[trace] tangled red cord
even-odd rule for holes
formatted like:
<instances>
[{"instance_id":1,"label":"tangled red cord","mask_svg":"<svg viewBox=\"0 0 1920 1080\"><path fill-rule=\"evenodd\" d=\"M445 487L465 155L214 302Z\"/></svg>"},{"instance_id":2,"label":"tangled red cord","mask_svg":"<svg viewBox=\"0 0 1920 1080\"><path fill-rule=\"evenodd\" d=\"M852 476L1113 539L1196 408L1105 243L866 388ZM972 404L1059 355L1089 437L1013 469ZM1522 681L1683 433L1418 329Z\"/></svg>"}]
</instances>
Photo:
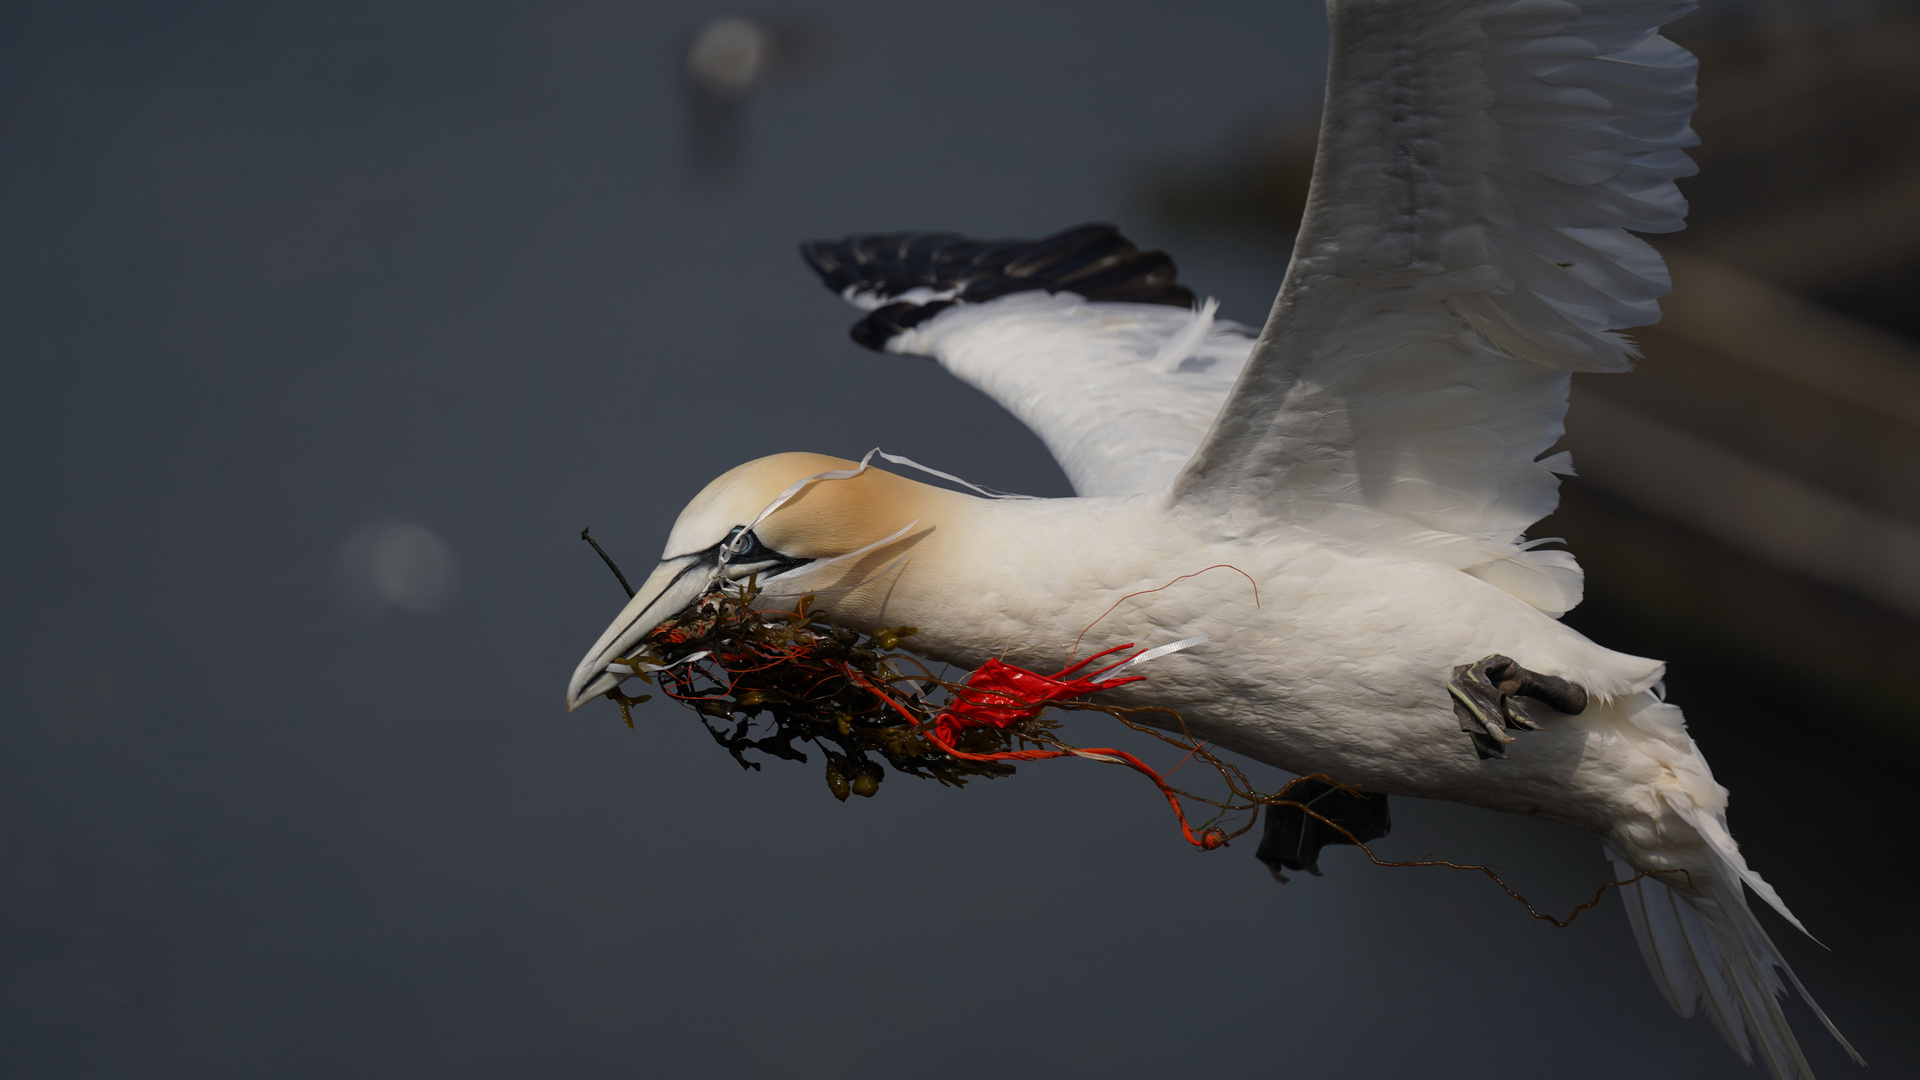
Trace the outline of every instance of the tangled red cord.
<instances>
[{"instance_id":1,"label":"tangled red cord","mask_svg":"<svg viewBox=\"0 0 1920 1080\"><path fill-rule=\"evenodd\" d=\"M1067 678L1096 660L1134 647L1132 642L1087 657L1050 677L990 657L952 692L952 698L937 716L928 737L946 753L967 761L1034 761L1072 756L1128 766L1153 781L1171 805L1187 841L1204 850L1216 849L1228 841L1226 832L1214 825L1196 834L1188 821L1177 793L1158 772L1129 753L1113 748L1023 749L975 755L959 748L960 737L969 728L1009 729L1036 718L1052 704L1145 679L1142 675L1103 680L1098 677L1129 662L1133 657L1117 661L1081 677ZM869 684L868 688L912 720L910 712L886 692Z\"/></svg>"}]
</instances>

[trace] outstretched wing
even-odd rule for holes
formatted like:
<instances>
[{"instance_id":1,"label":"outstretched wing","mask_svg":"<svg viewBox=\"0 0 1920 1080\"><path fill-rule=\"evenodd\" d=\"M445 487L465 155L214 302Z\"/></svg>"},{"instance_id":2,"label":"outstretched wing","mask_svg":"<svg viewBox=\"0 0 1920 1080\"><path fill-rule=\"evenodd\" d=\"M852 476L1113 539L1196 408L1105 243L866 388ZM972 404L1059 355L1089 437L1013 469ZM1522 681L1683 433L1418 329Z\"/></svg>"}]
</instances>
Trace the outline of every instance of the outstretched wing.
<instances>
[{"instance_id":1,"label":"outstretched wing","mask_svg":"<svg viewBox=\"0 0 1920 1080\"><path fill-rule=\"evenodd\" d=\"M1570 371L1625 371L1635 349L1614 331L1654 322L1669 282L1661 257L1629 232L1679 230L1686 208L1673 179L1689 174L1695 60L1657 32L1692 4L1651 0L1334 0L1328 90L1308 208L1284 285L1239 384L1175 490L1176 498L1258 512L1335 535L1429 550L1556 613L1578 601L1579 573L1567 554L1520 550L1520 534L1555 506L1564 456L1540 457L1562 434Z\"/></svg>"},{"instance_id":2,"label":"outstretched wing","mask_svg":"<svg viewBox=\"0 0 1920 1080\"><path fill-rule=\"evenodd\" d=\"M906 233L807 243L801 253L831 288L869 313L851 330L854 340L875 350L932 357L955 375L991 396L1040 436L1081 495L1127 494L1166 488L1190 460L1238 378L1254 342L1245 328L1214 319L1212 301L1194 310L1194 295L1176 281L1174 263L1162 252L1141 252L1109 225L1086 225L1040 240L973 241L942 233Z\"/></svg>"}]
</instances>

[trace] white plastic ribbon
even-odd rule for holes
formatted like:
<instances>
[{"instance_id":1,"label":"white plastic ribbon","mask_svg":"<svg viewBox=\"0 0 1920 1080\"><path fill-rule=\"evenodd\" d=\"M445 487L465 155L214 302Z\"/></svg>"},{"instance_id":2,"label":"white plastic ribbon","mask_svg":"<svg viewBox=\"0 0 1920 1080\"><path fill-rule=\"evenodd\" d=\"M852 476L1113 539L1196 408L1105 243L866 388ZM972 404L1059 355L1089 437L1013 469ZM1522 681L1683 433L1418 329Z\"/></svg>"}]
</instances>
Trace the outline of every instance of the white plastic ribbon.
<instances>
[{"instance_id":1,"label":"white plastic ribbon","mask_svg":"<svg viewBox=\"0 0 1920 1080\"><path fill-rule=\"evenodd\" d=\"M723 576L727 562L746 541L746 536L767 518L813 483L820 481L852 479L870 468L873 457L878 456L890 462L906 466L963 486L987 498L1028 500L1036 497L999 492L971 483L951 474L925 466L903 456L890 454L876 447L867 452L854 469L828 470L805 477L788 486L757 515L721 552L713 576L716 581ZM897 533L880 544L896 539L901 533ZM874 544L860 553L880 545Z\"/></svg>"},{"instance_id":2,"label":"white plastic ribbon","mask_svg":"<svg viewBox=\"0 0 1920 1080\"><path fill-rule=\"evenodd\" d=\"M909 467L963 486L987 498L999 500L1032 500L1038 498L1034 496L1001 492L975 484L948 473L921 464L905 457L887 453L876 447L863 460L862 465L873 456L877 455L893 463Z\"/></svg>"},{"instance_id":3,"label":"white plastic ribbon","mask_svg":"<svg viewBox=\"0 0 1920 1080\"><path fill-rule=\"evenodd\" d=\"M1206 634L1200 634L1150 649L1125 662L1103 677L1108 678L1117 677L1132 667L1172 653L1184 650L1205 643L1209 640Z\"/></svg>"},{"instance_id":4,"label":"white plastic ribbon","mask_svg":"<svg viewBox=\"0 0 1920 1080\"><path fill-rule=\"evenodd\" d=\"M853 470L828 470L805 477L793 483L763 509L745 531L750 531L815 481L849 479L856 477L871 467L871 462L875 455L893 463L909 467L963 486L987 498L1000 499L1031 499L1035 497L999 492L971 483L951 474L923 465L903 456L890 454L876 447L868 451Z\"/></svg>"},{"instance_id":5,"label":"white plastic ribbon","mask_svg":"<svg viewBox=\"0 0 1920 1080\"><path fill-rule=\"evenodd\" d=\"M711 656L711 650L701 650L666 664L657 664L625 658L618 658L608 664L606 670L612 673L621 674L625 677L633 677L636 668L643 672L650 673L663 671Z\"/></svg>"},{"instance_id":6,"label":"white plastic ribbon","mask_svg":"<svg viewBox=\"0 0 1920 1080\"><path fill-rule=\"evenodd\" d=\"M827 559L807 563L759 582L761 590L769 595L791 596L798 592L820 596L846 592L866 582L883 576L907 558L904 553L872 573L854 581L845 581L830 588L809 588L804 583L808 578L833 566L856 559L899 540L919 524L921 519L916 519L892 534L855 551Z\"/></svg>"}]
</instances>

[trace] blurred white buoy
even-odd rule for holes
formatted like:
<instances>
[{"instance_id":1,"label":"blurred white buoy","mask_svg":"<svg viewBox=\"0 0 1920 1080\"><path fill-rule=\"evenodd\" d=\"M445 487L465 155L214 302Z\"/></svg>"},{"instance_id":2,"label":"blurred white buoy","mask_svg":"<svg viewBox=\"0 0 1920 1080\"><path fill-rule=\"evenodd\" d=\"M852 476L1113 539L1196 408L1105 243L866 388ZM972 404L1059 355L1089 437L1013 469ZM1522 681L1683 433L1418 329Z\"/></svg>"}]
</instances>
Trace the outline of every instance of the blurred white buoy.
<instances>
[{"instance_id":1,"label":"blurred white buoy","mask_svg":"<svg viewBox=\"0 0 1920 1080\"><path fill-rule=\"evenodd\" d=\"M687 52L687 77L707 92L736 97L744 95L763 75L774 50L774 36L768 28L756 20L738 16L727 16L710 21L697 30L689 44Z\"/></svg>"},{"instance_id":2,"label":"blurred white buoy","mask_svg":"<svg viewBox=\"0 0 1920 1080\"><path fill-rule=\"evenodd\" d=\"M725 190L741 173L746 157L745 111L750 103L784 78L802 73L820 60L824 35L804 21L729 15L711 19L697 26L686 40L680 60L689 142L689 162L701 190L709 194Z\"/></svg>"}]
</instances>

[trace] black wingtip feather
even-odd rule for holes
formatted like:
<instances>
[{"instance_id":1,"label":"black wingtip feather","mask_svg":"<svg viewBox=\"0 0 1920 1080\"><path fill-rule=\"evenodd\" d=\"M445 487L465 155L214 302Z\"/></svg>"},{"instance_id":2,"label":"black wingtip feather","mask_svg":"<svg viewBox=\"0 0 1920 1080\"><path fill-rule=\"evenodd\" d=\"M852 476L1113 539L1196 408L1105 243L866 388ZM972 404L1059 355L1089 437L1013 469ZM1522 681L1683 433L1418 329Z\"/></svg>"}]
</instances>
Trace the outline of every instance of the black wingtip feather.
<instances>
[{"instance_id":1,"label":"black wingtip feather","mask_svg":"<svg viewBox=\"0 0 1920 1080\"><path fill-rule=\"evenodd\" d=\"M1092 301L1146 303L1193 307L1196 297L1178 282L1175 264L1163 251L1141 251L1110 224L1095 223L1068 229L1039 240L972 240L954 234L929 232L864 235L833 241L812 241L801 244L801 256L831 290L844 295L849 288L881 298L893 298L916 288L955 292L952 299L891 302L871 312L851 329L854 341L880 352L893 337L958 303L978 303L1021 292L1072 292Z\"/></svg>"}]
</instances>

